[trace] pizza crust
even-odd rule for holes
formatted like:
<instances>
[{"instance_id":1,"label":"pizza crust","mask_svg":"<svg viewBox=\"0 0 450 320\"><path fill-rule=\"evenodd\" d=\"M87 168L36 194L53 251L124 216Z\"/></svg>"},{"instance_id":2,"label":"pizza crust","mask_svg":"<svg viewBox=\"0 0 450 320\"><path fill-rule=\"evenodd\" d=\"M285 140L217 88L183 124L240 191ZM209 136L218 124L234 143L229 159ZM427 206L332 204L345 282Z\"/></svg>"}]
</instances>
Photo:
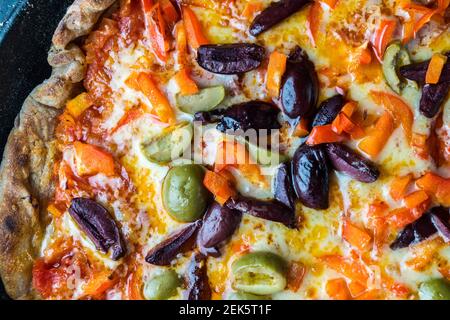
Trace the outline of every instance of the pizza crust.
<instances>
[{"instance_id":1,"label":"pizza crust","mask_svg":"<svg viewBox=\"0 0 450 320\"><path fill-rule=\"evenodd\" d=\"M46 209L48 200L53 196L52 176L53 165L58 156L55 144L54 133L57 118L68 99L79 91L86 71L85 57L81 49L71 41L87 34L92 30L101 14L113 4L116 0L75 0L59 24L54 34L48 60L53 69L50 78L34 89L24 103L7 141L0 170L0 274L8 294L14 299L38 299L39 295L32 287L32 268L34 260L39 251L44 230L49 220Z\"/></svg>"}]
</instances>

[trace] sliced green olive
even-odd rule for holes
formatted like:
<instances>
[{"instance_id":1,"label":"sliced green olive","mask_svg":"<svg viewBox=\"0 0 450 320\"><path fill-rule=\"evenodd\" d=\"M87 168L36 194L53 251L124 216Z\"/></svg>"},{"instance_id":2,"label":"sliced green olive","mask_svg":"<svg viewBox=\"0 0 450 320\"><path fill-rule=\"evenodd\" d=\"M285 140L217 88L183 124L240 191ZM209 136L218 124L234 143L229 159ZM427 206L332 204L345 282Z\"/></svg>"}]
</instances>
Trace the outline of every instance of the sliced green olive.
<instances>
[{"instance_id":1,"label":"sliced green olive","mask_svg":"<svg viewBox=\"0 0 450 320\"><path fill-rule=\"evenodd\" d=\"M191 144L193 133L193 126L188 122L183 122L178 125L165 129L163 133L146 142L141 144L142 152L149 161L163 164L180 157L186 149L188 149Z\"/></svg>"},{"instance_id":2,"label":"sliced green olive","mask_svg":"<svg viewBox=\"0 0 450 320\"><path fill-rule=\"evenodd\" d=\"M421 300L450 300L450 281L443 279L434 279L421 283L419 287L419 296Z\"/></svg>"},{"instance_id":3,"label":"sliced green olive","mask_svg":"<svg viewBox=\"0 0 450 320\"><path fill-rule=\"evenodd\" d=\"M384 55L382 66L383 74L387 84L388 84L395 93L401 94L405 86L409 83L413 83L406 80L399 76L398 71L399 68L404 65L410 64L411 62L409 55L406 49L402 47L401 42L392 42L387 48Z\"/></svg>"},{"instance_id":4,"label":"sliced green olive","mask_svg":"<svg viewBox=\"0 0 450 320\"><path fill-rule=\"evenodd\" d=\"M239 141L246 144L248 150L250 155L258 164L267 166L270 165L276 165L280 163L284 162L288 160L287 156L274 151L270 150L247 141L241 137L236 137Z\"/></svg>"},{"instance_id":5,"label":"sliced green olive","mask_svg":"<svg viewBox=\"0 0 450 320\"><path fill-rule=\"evenodd\" d=\"M252 294L240 291L236 291L238 292L233 292L228 298L228 300L270 300L270 298L269 296L259 295Z\"/></svg>"},{"instance_id":6,"label":"sliced green olive","mask_svg":"<svg viewBox=\"0 0 450 320\"><path fill-rule=\"evenodd\" d=\"M203 185L204 169L198 165L190 164L172 167L164 179L162 189L162 199L165 208L173 218L181 222L191 222L200 218L204 213L209 197L209 193Z\"/></svg>"},{"instance_id":7,"label":"sliced green olive","mask_svg":"<svg viewBox=\"0 0 450 320\"><path fill-rule=\"evenodd\" d=\"M234 289L248 293L258 295L266 295L275 293L283 290L286 285L286 274L287 264L285 260L279 256L273 253L265 251L257 251L243 256L236 260L232 265L232 270L234 278L233 285Z\"/></svg>"},{"instance_id":8,"label":"sliced green olive","mask_svg":"<svg viewBox=\"0 0 450 320\"><path fill-rule=\"evenodd\" d=\"M182 282L178 275L175 271L171 270L165 270L164 272L154 277L144 284L144 297L148 300L166 300L173 296L177 294L177 289L181 286Z\"/></svg>"},{"instance_id":9,"label":"sliced green olive","mask_svg":"<svg viewBox=\"0 0 450 320\"><path fill-rule=\"evenodd\" d=\"M222 86L217 86L201 89L197 94L191 95L177 95L176 101L178 108L184 112L191 114L202 111L210 111L222 102L225 97L225 88Z\"/></svg>"}]
</instances>

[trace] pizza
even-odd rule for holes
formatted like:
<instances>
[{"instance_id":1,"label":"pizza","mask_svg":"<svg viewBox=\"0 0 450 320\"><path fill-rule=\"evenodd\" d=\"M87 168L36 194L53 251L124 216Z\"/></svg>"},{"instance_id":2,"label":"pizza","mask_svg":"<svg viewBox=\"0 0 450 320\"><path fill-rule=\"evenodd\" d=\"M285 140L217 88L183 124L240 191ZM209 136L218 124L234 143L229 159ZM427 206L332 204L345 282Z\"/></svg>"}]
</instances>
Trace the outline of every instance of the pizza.
<instances>
[{"instance_id":1,"label":"pizza","mask_svg":"<svg viewBox=\"0 0 450 320\"><path fill-rule=\"evenodd\" d=\"M345 300L409 299L450 299L450 126L450 41L448 0L315 0L120 0L75 0L54 33L48 59L53 75L28 96L11 132L2 162L0 188L0 274L10 296L17 299L119 299L140 300L179 299L199 300L218 299L322 299Z\"/></svg>"}]
</instances>

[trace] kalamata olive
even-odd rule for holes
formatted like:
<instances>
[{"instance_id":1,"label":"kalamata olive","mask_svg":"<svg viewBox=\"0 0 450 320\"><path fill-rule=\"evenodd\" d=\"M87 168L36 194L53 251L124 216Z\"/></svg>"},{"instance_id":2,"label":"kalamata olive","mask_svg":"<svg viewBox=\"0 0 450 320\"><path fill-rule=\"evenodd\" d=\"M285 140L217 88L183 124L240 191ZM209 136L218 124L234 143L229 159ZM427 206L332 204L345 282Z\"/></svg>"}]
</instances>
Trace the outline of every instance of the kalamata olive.
<instances>
[{"instance_id":1,"label":"kalamata olive","mask_svg":"<svg viewBox=\"0 0 450 320\"><path fill-rule=\"evenodd\" d=\"M312 123L312 127L321 126L332 123L332 122L336 117L342 109L345 104L345 98L341 95L336 95L325 100L321 103Z\"/></svg>"},{"instance_id":2,"label":"kalamata olive","mask_svg":"<svg viewBox=\"0 0 450 320\"><path fill-rule=\"evenodd\" d=\"M450 281L442 278L436 278L438 279L433 279L423 282L419 286L419 294L420 300L450 300Z\"/></svg>"},{"instance_id":3,"label":"kalamata olive","mask_svg":"<svg viewBox=\"0 0 450 320\"><path fill-rule=\"evenodd\" d=\"M181 253L191 250L195 243L197 232L202 223L201 220L197 220L196 222L192 223L178 231L177 231L170 235L164 240L149 251L146 256L145 260L149 263L155 265L164 266L169 265L176 256Z\"/></svg>"},{"instance_id":4,"label":"kalamata olive","mask_svg":"<svg viewBox=\"0 0 450 320\"><path fill-rule=\"evenodd\" d=\"M192 222L202 217L206 208L210 196L203 184L204 170L200 165L190 164L172 167L167 174L163 182L162 191L162 199L165 208L172 217L177 220L183 222Z\"/></svg>"},{"instance_id":5,"label":"kalamata olive","mask_svg":"<svg viewBox=\"0 0 450 320\"><path fill-rule=\"evenodd\" d=\"M283 258L276 254L266 251L256 251L242 256L233 262L232 266L233 278L232 288L245 292L258 295L263 295L272 294L281 291L285 288L287 282L286 278L287 268L287 263Z\"/></svg>"},{"instance_id":6,"label":"kalamata olive","mask_svg":"<svg viewBox=\"0 0 450 320\"><path fill-rule=\"evenodd\" d=\"M169 270L164 271L160 274L154 277L145 283L143 292L144 296L147 300L166 300L172 297L177 294L177 289L182 285L182 281L178 275L174 270Z\"/></svg>"},{"instance_id":7,"label":"kalamata olive","mask_svg":"<svg viewBox=\"0 0 450 320\"><path fill-rule=\"evenodd\" d=\"M435 207L431 209L430 208L431 220L432 222L435 227L445 242L450 242L450 209L442 206L438 206L440 207Z\"/></svg>"},{"instance_id":8,"label":"kalamata olive","mask_svg":"<svg viewBox=\"0 0 450 320\"><path fill-rule=\"evenodd\" d=\"M280 95L283 111L289 118L293 119L305 116L311 116L316 106L318 97L319 88L317 75L315 71L314 66L305 53L298 47L290 57L287 64L285 72L282 79L281 91Z\"/></svg>"},{"instance_id":9,"label":"kalamata olive","mask_svg":"<svg viewBox=\"0 0 450 320\"><path fill-rule=\"evenodd\" d=\"M203 223L198 236L198 244L206 248L214 247L231 237L239 225L242 215L240 211L229 209L228 207L219 205L218 203L214 202L209 207L203 219Z\"/></svg>"},{"instance_id":10,"label":"kalamata olive","mask_svg":"<svg viewBox=\"0 0 450 320\"><path fill-rule=\"evenodd\" d=\"M400 75L407 79L415 81L421 84L424 84L428 67L431 60L427 60L422 62L410 64L400 67L399 71ZM447 61L444 66L439 79L439 82L445 82L450 81L450 59L446 59ZM450 58L450 51L444 54L449 58Z\"/></svg>"},{"instance_id":11,"label":"kalamata olive","mask_svg":"<svg viewBox=\"0 0 450 320\"><path fill-rule=\"evenodd\" d=\"M345 173L354 179L363 182L370 183L376 181L378 178L380 173L374 163L358 154L343 144L333 143L326 145L326 149L328 157L335 170L344 172Z\"/></svg>"},{"instance_id":12,"label":"kalamata olive","mask_svg":"<svg viewBox=\"0 0 450 320\"><path fill-rule=\"evenodd\" d=\"M403 230L399 234L394 242L389 246L393 250L403 248L408 246L412 244L418 243L428 238L436 233L436 229L433 224L431 220L431 216L429 212L423 215L418 219L412 223L405 226Z\"/></svg>"},{"instance_id":13,"label":"kalamata olive","mask_svg":"<svg viewBox=\"0 0 450 320\"><path fill-rule=\"evenodd\" d=\"M295 193L292 186L291 173L291 166L290 162L288 163L282 163L278 169L274 181L274 195L275 199L282 203L293 210L295 210Z\"/></svg>"},{"instance_id":14,"label":"kalamata olive","mask_svg":"<svg viewBox=\"0 0 450 320\"><path fill-rule=\"evenodd\" d=\"M314 146L302 145L295 152L292 162L292 179L294 190L298 198L305 206L316 209L325 209L329 207L329 166L325 151L322 145Z\"/></svg>"},{"instance_id":15,"label":"kalamata olive","mask_svg":"<svg viewBox=\"0 0 450 320\"><path fill-rule=\"evenodd\" d=\"M293 210L277 200L267 201L245 197L240 195L235 197L231 198L224 204L231 209L239 210L243 213L247 213L256 217L268 220L282 223L290 228L295 228L295 213Z\"/></svg>"},{"instance_id":16,"label":"kalamata olive","mask_svg":"<svg viewBox=\"0 0 450 320\"><path fill-rule=\"evenodd\" d=\"M69 209L69 213L94 244L97 249L105 253L112 247L112 252L111 259L117 260L125 255L126 251L126 247L119 229L116 223L105 208L93 200L85 198L74 198L71 202Z\"/></svg>"},{"instance_id":17,"label":"kalamata olive","mask_svg":"<svg viewBox=\"0 0 450 320\"><path fill-rule=\"evenodd\" d=\"M234 105L226 109L218 110L214 110L210 112L199 112L195 114L195 120L205 122L207 123L220 121L218 122L217 129L222 132L232 133L237 130L241 131L245 131L249 129L254 129L258 135L260 129L264 129L268 130L275 129L279 129L281 126L277 118L280 110L275 106L273 104L261 101L251 101L243 103Z\"/></svg>"},{"instance_id":18,"label":"kalamata olive","mask_svg":"<svg viewBox=\"0 0 450 320\"><path fill-rule=\"evenodd\" d=\"M237 74L247 72L256 68L260 65L265 55L265 49L259 45L248 43L234 43L236 44L204 45L200 46L197 53L197 62L202 68L213 73L220 74Z\"/></svg>"},{"instance_id":19,"label":"kalamata olive","mask_svg":"<svg viewBox=\"0 0 450 320\"><path fill-rule=\"evenodd\" d=\"M203 255L199 254L194 254L192 259L187 270L187 289L186 294L188 300L211 300L211 289L209 283L207 272L207 263L206 259Z\"/></svg>"},{"instance_id":20,"label":"kalamata olive","mask_svg":"<svg viewBox=\"0 0 450 320\"><path fill-rule=\"evenodd\" d=\"M265 9L257 15L251 24L249 31L251 35L256 36L266 31L290 16L300 10L306 5L312 1L309 0L280 0L282 1L274 2Z\"/></svg>"},{"instance_id":21,"label":"kalamata olive","mask_svg":"<svg viewBox=\"0 0 450 320\"><path fill-rule=\"evenodd\" d=\"M427 117L430 118L434 117L439 111L440 108L449 91L450 85L450 81L445 82L441 82L437 84L425 84L422 89L422 95L420 101L419 109L422 114Z\"/></svg>"}]
</instances>

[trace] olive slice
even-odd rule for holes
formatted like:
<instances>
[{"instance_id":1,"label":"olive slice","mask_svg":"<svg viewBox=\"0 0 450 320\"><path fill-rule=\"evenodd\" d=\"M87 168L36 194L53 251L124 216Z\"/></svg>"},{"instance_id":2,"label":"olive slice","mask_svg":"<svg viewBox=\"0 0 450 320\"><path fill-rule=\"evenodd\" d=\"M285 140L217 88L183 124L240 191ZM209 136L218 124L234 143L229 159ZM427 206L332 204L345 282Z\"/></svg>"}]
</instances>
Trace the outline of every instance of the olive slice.
<instances>
[{"instance_id":1,"label":"olive slice","mask_svg":"<svg viewBox=\"0 0 450 320\"><path fill-rule=\"evenodd\" d=\"M419 294L420 300L450 300L450 282L444 279L434 279L421 283L419 287Z\"/></svg>"},{"instance_id":2,"label":"olive slice","mask_svg":"<svg viewBox=\"0 0 450 320\"><path fill-rule=\"evenodd\" d=\"M143 154L149 161L161 164L166 163L181 157L184 151L190 147L193 135L193 126L188 122L183 122L175 126L167 128L162 134L152 139L141 144L141 149Z\"/></svg>"},{"instance_id":3,"label":"olive slice","mask_svg":"<svg viewBox=\"0 0 450 320\"><path fill-rule=\"evenodd\" d=\"M272 294L283 290L286 285L286 276L287 264L285 260L276 254L265 251L256 251L258 252L249 253L234 261L232 265L233 278L233 288L248 293L258 295L263 295Z\"/></svg>"},{"instance_id":4,"label":"olive slice","mask_svg":"<svg viewBox=\"0 0 450 320\"><path fill-rule=\"evenodd\" d=\"M176 102L179 109L186 113L193 114L197 112L202 112L209 111L213 109L222 102L225 97L225 88L222 86L216 86L212 87L206 88L200 90L197 94L191 95L176 95Z\"/></svg>"},{"instance_id":5,"label":"olive slice","mask_svg":"<svg viewBox=\"0 0 450 320\"><path fill-rule=\"evenodd\" d=\"M148 300L166 300L176 295L178 287L183 283L177 273L173 270L165 270L165 271L146 282L143 289L144 297Z\"/></svg>"},{"instance_id":6,"label":"olive slice","mask_svg":"<svg viewBox=\"0 0 450 320\"><path fill-rule=\"evenodd\" d=\"M392 42L387 48L384 54L382 65L383 74L386 82L392 90L398 94L401 94L408 81L399 75L399 68L403 66L411 63L409 55L406 49L402 47L401 42Z\"/></svg>"}]
</instances>

